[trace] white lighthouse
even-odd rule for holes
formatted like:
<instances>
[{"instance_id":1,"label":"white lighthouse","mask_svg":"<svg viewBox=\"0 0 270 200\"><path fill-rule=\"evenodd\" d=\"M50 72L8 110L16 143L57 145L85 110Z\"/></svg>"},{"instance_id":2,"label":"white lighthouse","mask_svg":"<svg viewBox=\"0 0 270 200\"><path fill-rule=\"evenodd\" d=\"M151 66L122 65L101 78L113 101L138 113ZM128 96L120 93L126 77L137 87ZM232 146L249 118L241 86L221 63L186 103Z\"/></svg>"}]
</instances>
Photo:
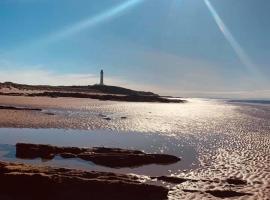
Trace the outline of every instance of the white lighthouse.
<instances>
[{"instance_id":1,"label":"white lighthouse","mask_svg":"<svg viewBox=\"0 0 270 200\"><path fill-rule=\"evenodd\" d=\"M104 74L103 70L101 70L100 75L100 85L104 85Z\"/></svg>"}]
</instances>

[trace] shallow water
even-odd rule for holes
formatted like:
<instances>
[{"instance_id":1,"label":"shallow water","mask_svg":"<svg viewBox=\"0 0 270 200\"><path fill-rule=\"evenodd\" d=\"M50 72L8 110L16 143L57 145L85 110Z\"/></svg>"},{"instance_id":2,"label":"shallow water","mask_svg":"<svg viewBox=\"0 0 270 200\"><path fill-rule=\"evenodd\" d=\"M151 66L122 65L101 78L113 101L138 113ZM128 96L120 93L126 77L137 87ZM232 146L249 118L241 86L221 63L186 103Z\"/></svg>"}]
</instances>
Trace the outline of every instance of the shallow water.
<instances>
[{"instance_id":1,"label":"shallow water","mask_svg":"<svg viewBox=\"0 0 270 200\"><path fill-rule=\"evenodd\" d=\"M169 175L172 171L176 172L193 169L197 167L199 163L197 153L193 146L185 141L178 141L171 137L167 137L158 135L135 133L122 133L103 130L95 131L82 131L74 130L52 129L14 129L10 128L6 129L1 128L0 131L0 160L16 162L21 162L42 165L73 168L88 170L110 171L122 173L133 173L150 176ZM180 162L176 164L166 165L151 165L139 167L115 169L98 166L91 162L87 162L80 159L62 159L58 157L50 161L41 159L27 160L16 158L16 149L15 144L19 142L41 144L49 144L58 146L91 147L115 147L131 149L138 149L148 153L163 153L175 155L179 157L185 154L185 158Z\"/></svg>"},{"instance_id":2,"label":"shallow water","mask_svg":"<svg viewBox=\"0 0 270 200\"><path fill-rule=\"evenodd\" d=\"M40 105L47 112L56 114L53 116L44 116L44 113L23 113L29 120L27 126L23 123L18 123L18 127L51 128L87 129L88 131L53 129L0 129L1 157L6 160L14 160L15 150L13 145L17 142L27 142L58 145L87 147L96 146L103 146L139 149L151 153L167 153L179 156L184 159L177 164L165 166L147 166L131 169L113 170L77 160L63 160L59 158L45 162L40 160L24 161L37 164L62 166L79 168L89 170L100 170L143 174L148 175L172 175L197 179L214 179L223 180L229 177L237 177L248 181L248 185L242 186L232 186L224 183L206 182L186 183L176 186L171 186L173 189L170 195L170 199L217 199L203 191L209 189L232 189L232 190L252 193L252 196L244 196L238 199L269 199L270 193L270 104L236 102L229 102L220 100L190 99L188 104L137 103L85 101L79 103L74 100L68 100L61 108L51 102ZM183 192L182 189L193 189L202 191L201 193L193 193ZM31 103L24 103L23 106L31 106ZM21 112L14 112L14 117ZM56 122L48 120L50 119L58 120ZM103 119L105 117L110 118L110 120ZM35 120L39 122L34 124Z\"/></svg>"}]
</instances>

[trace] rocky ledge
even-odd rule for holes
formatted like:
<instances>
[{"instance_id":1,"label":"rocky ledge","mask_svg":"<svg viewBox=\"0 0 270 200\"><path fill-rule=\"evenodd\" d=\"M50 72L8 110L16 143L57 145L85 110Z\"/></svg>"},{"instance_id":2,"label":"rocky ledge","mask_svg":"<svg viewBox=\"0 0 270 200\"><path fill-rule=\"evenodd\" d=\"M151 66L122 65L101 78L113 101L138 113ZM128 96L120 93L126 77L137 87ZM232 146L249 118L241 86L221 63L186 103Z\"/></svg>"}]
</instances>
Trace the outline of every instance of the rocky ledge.
<instances>
[{"instance_id":1,"label":"rocky ledge","mask_svg":"<svg viewBox=\"0 0 270 200\"><path fill-rule=\"evenodd\" d=\"M19 200L68 200L80 199L81 200L87 199L98 200L127 200L125 199L134 200L163 200L167 199L168 189L158 186L141 183L136 176L125 175L103 172L88 172L61 168L37 167L21 164L17 164L0 162L0 199Z\"/></svg>"},{"instance_id":2,"label":"rocky ledge","mask_svg":"<svg viewBox=\"0 0 270 200\"><path fill-rule=\"evenodd\" d=\"M93 94L89 93L73 92L62 92L52 91L54 92L49 92L29 93L31 94L23 93L6 93L0 92L0 96L16 96L37 97L45 97L56 98L60 97L75 98L83 98L94 99L102 101L111 101L132 102L138 102L159 103L185 103L188 101L180 99L175 99L158 96L144 95L124 95L104 94Z\"/></svg>"},{"instance_id":3,"label":"rocky ledge","mask_svg":"<svg viewBox=\"0 0 270 200\"><path fill-rule=\"evenodd\" d=\"M114 168L129 167L133 167L150 164L171 164L180 161L180 158L171 155L161 154L147 154L141 151L135 150L130 150L115 148L108 148L100 147L88 148L66 147L59 147L48 145L29 144L21 143L17 143L16 146L16 157L26 159L42 158L43 159L53 159L57 155L67 159L70 158L78 158L82 159L86 161L90 161L98 165Z\"/></svg>"},{"instance_id":4,"label":"rocky ledge","mask_svg":"<svg viewBox=\"0 0 270 200\"><path fill-rule=\"evenodd\" d=\"M167 103L183 103L187 102L185 100L175 99L164 98L164 97L153 95L124 95L104 94L93 94L89 93L65 92L56 92L55 91L51 92L34 93L26 95L29 96L36 97L36 96L57 98L58 97L63 97L80 98L84 98L95 99L103 101L117 101L136 102L148 102Z\"/></svg>"},{"instance_id":5,"label":"rocky ledge","mask_svg":"<svg viewBox=\"0 0 270 200\"><path fill-rule=\"evenodd\" d=\"M8 106L4 106L0 105L0 110L8 110L23 111L41 111L43 110L38 108L34 108L20 107Z\"/></svg>"},{"instance_id":6,"label":"rocky ledge","mask_svg":"<svg viewBox=\"0 0 270 200\"><path fill-rule=\"evenodd\" d=\"M202 190L186 189L181 190L186 193L206 193L218 198L232 198L244 196L251 196L254 194L232 190L235 189L239 189L238 185L239 186L245 186L249 183L245 180L238 179L233 177L222 180L216 179L190 179L182 177L166 176L162 176L158 177L150 177L153 179L157 179L155 180L165 182L176 185L181 184L189 181L188 185L193 185L198 182L211 183L217 183L219 186L223 184L227 185L227 184L231 185L229 189L220 190L222 189L214 189L215 187L214 188L213 186L211 190L203 190L203 188L200 189Z\"/></svg>"}]
</instances>

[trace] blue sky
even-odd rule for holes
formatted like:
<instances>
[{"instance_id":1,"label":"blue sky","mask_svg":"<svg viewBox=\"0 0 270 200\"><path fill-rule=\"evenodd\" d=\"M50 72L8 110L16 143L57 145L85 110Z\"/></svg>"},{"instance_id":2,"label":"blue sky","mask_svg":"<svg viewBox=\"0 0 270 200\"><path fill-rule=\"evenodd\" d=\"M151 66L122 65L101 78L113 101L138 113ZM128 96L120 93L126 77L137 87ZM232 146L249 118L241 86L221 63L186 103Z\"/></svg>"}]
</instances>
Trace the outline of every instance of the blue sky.
<instances>
[{"instance_id":1,"label":"blue sky","mask_svg":"<svg viewBox=\"0 0 270 200\"><path fill-rule=\"evenodd\" d=\"M47 0L0 0L0 81L10 81L33 84L52 84L56 85L83 84L92 84L98 82L98 73L101 68L105 70L105 80L107 84L120 85L136 89L151 90L165 94L199 97L266 98L270 98L270 7L270 0L139 0Z\"/></svg>"}]
</instances>

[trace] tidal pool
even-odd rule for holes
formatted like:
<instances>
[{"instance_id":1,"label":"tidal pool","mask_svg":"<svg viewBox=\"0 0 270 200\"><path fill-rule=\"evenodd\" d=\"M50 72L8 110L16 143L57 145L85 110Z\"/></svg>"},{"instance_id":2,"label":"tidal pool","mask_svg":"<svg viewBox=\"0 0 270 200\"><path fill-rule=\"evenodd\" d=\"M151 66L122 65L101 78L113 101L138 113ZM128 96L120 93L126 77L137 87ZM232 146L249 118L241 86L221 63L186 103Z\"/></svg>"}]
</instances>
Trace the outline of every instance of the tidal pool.
<instances>
[{"instance_id":1,"label":"tidal pool","mask_svg":"<svg viewBox=\"0 0 270 200\"><path fill-rule=\"evenodd\" d=\"M19 162L41 165L72 168L87 170L112 171L122 173L132 173L151 176L170 175L168 174L194 169L199 163L197 153L193 146L184 141L176 140L172 137L168 137L157 134L150 134L130 132L115 132L106 130L90 131L75 130L53 129L26 129L2 128L0 131L0 160L4 161ZM108 147L117 148L136 149L141 150L147 153L162 153L174 155L182 158L182 160L176 164L166 165L149 165L132 168L113 169L96 165L91 162L82 161L81 159L63 159L57 156L52 160L32 159L34 160L16 158L16 143L48 144L57 146L90 147Z\"/></svg>"}]
</instances>

